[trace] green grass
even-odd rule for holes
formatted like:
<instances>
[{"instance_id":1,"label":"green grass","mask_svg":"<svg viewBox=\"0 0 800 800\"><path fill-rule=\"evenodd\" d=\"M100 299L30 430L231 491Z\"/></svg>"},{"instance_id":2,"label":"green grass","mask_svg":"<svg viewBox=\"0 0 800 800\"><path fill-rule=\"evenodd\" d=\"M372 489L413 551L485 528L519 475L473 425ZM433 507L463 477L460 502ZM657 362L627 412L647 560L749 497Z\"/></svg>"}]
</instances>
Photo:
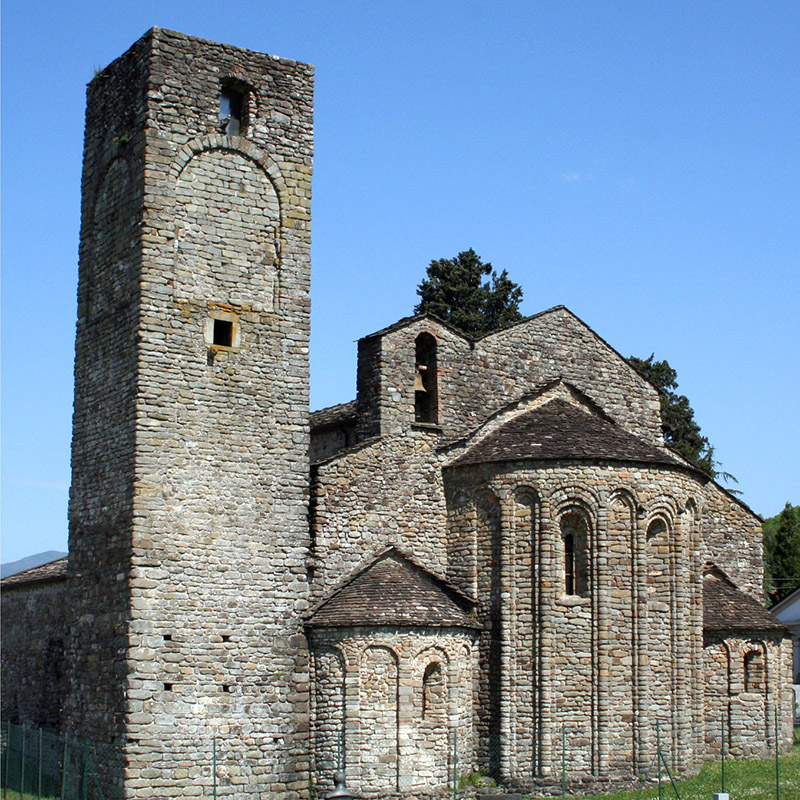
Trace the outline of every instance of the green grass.
<instances>
[{"instance_id":1,"label":"green grass","mask_svg":"<svg viewBox=\"0 0 800 800\"><path fill-rule=\"evenodd\" d=\"M732 800L774 800L776 796L776 771L774 758L757 760L727 760L726 765L726 790ZM697 776L676 781L682 800L712 800L713 793L721 791L721 762L708 762ZM791 753L780 758L780 800L800 800L800 744L796 743ZM658 785L647 784L643 792L637 790L590 796L601 800L636 800L641 796L643 800L658 798ZM665 775L666 783L662 783L662 795L665 800L676 798L674 790Z\"/></svg>"},{"instance_id":2,"label":"green grass","mask_svg":"<svg viewBox=\"0 0 800 800\"><path fill-rule=\"evenodd\" d=\"M27 793L20 795L19 791L10 789L6 789L6 794L5 796L6 800L30 800L39 800L38 794L29 794ZM42 795L40 800L59 800L59 797L54 797ZM2 790L0 790L0 798L3 798Z\"/></svg>"}]
</instances>

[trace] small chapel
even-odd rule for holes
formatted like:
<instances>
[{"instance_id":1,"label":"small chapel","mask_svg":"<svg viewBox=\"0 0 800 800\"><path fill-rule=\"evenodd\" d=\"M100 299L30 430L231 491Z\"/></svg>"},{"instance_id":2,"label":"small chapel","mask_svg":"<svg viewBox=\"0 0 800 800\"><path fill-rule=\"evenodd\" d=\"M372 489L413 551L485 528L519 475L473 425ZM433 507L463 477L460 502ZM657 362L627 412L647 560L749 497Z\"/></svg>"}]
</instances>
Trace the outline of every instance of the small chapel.
<instances>
[{"instance_id":1,"label":"small chapel","mask_svg":"<svg viewBox=\"0 0 800 800\"><path fill-rule=\"evenodd\" d=\"M489 776L500 786L529 793L555 786L567 761L571 783L587 785L631 782L653 762L657 743L676 772L690 773L714 755L759 756L791 744L791 647L786 628L762 606L762 523L747 505L669 448L664 441L658 393L613 347L562 305L476 339L424 313L401 320L358 341L356 398L349 402L310 413L308 370L313 67L154 27L88 85L82 196L69 557L3 580L3 719L115 744L122 755L115 777L125 797L174 798L215 782L221 796L288 800L323 796L343 769L350 790L366 797L435 796L473 773ZM211 777L204 743L217 741L218 773Z\"/></svg>"}]
</instances>

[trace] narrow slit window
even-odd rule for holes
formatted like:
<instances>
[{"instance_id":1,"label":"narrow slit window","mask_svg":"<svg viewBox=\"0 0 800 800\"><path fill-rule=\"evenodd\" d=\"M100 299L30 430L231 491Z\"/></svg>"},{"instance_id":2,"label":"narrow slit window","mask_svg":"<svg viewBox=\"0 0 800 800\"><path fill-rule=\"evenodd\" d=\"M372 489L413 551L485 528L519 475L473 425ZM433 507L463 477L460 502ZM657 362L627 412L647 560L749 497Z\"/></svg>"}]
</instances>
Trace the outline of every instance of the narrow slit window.
<instances>
[{"instance_id":1,"label":"narrow slit window","mask_svg":"<svg viewBox=\"0 0 800 800\"><path fill-rule=\"evenodd\" d=\"M574 590L575 566L575 557L574 538L573 534L566 534L564 537L564 573L565 593L572 596L575 592Z\"/></svg>"},{"instance_id":2,"label":"narrow slit window","mask_svg":"<svg viewBox=\"0 0 800 800\"><path fill-rule=\"evenodd\" d=\"M563 516L560 522L563 553L563 590L566 595L589 597L590 593L590 531L588 523L582 514L576 511L570 511Z\"/></svg>"},{"instance_id":3,"label":"narrow slit window","mask_svg":"<svg viewBox=\"0 0 800 800\"><path fill-rule=\"evenodd\" d=\"M218 346L227 347L232 347L233 341L233 324L231 320L213 319L213 344Z\"/></svg>"},{"instance_id":4,"label":"narrow slit window","mask_svg":"<svg viewBox=\"0 0 800 800\"><path fill-rule=\"evenodd\" d=\"M221 91L219 101L219 112L220 126L228 136L243 135L245 127L244 112L246 106L246 98L244 94L229 86L225 86Z\"/></svg>"}]
</instances>

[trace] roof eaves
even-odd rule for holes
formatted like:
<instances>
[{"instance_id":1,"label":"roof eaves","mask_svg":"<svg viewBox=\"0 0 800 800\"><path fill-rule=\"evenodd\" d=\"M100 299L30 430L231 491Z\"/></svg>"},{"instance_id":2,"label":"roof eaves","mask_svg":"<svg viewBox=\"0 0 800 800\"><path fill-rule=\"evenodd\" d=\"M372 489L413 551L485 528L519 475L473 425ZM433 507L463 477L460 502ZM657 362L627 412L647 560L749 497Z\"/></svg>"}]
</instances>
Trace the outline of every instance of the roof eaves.
<instances>
[{"instance_id":1,"label":"roof eaves","mask_svg":"<svg viewBox=\"0 0 800 800\"><path fill-rule=\"evenodd\" d=\"M7 590L42 583L57 582L66 580L67 576L66 572L68 556L64 557L32 567L4 578L0 582L0 588ZM43 570L47 567L51 567L51 571ZM59 567L54 566L63 562Z\"/></svg>"},{"instance_id":2,"label":"roof eaves","mask_svg":"<svg viewBox=\"0 0 800 800\"><path fill-rule=\"evenodd\" d=\"M323 430L330 427L336 427L345 423L345 422L357 419L357 402L354 398L353 400L337 404L310 412L310 426L313 431ZM315 421L315 416L323 421Z\"/></svg>"}]
</instances>

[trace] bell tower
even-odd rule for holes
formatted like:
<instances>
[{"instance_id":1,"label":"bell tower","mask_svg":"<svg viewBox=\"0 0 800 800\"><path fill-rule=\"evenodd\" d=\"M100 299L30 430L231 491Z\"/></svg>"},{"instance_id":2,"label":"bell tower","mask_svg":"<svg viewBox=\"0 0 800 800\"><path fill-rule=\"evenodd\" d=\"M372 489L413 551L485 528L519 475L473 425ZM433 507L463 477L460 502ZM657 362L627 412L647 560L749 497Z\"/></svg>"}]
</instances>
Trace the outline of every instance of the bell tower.
<instances>
[{"instance_id":1,"label":"bell tower","mask_svg":"<svg viewBox=\"0 0 800 800\"><path fill-rule=\"evenodd\" d=\"M75 607L67 648L66 729L93 740L116 742L125 752L124 780L131 797L146 785L149 797L176 797L209 782L212 740L217 739L218 782L237 784L254 796L294 797L307 787L308 669L300 615L307 606L308 370L313 68L308 65L154 28L97 76L88 86L83 176L70 523L70 581Z\"/></svg>"}]
</instances>

